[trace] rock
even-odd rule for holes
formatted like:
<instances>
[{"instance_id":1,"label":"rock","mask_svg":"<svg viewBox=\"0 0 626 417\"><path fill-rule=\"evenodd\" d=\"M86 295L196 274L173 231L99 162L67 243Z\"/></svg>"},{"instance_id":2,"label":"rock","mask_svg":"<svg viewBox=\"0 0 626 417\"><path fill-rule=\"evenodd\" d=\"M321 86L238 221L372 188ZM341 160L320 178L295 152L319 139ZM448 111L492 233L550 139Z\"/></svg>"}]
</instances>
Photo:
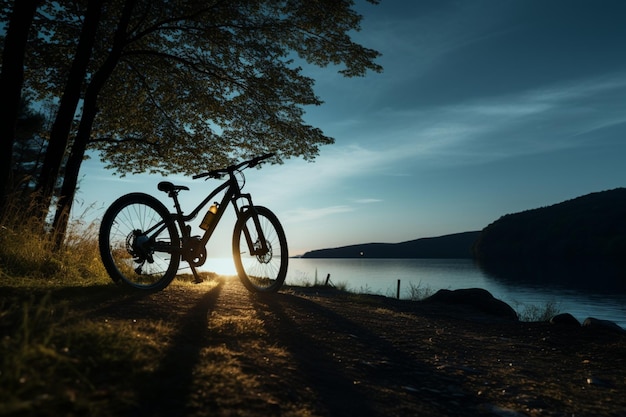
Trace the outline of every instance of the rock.
<instances>
[{"instance_id":1,"label":"rock","mask_svg":"<svg viewBox=\"0 0 626 417\"><path fill-rule=\"evenodd\" d=\"M614 322L607 320L603 320L590 317L585 319L582 326L586 328L607 330L609 331L618 333L626 335L626 330L621 327Z\"/></svg>"},{"instance_id":2,"label":"rock","mask_svg":"<svg viewBox=\"0 0 626 417\"><path fill-rule=\"evenodd\" d=\"M493 295L486 290L479 288L471 288L469 289L448 290L444 289L438 291L434 294L423 301L427 303L440 303L456 305L460 305L465 307L469 307L484 314L491 315L510 320L518 321L518 316L514 309L506 303L493 297Z\"/></svg>"},{"instance_id":3,"label":"rock","mask_svg":"<svg viewBox=\"0 0 626 417\"><path fill-rule=\"evenodd\" d=\"M572 326L576 326L580 327L581 325L579 321L573 316L569 313L564 313L556 315L550 319L550 323L552 324Z\"/></svg>"},{"instance_id":4,"label":"rock","mask_svg":"<svg viewBox=\"0 0 626 417\"><path fill-rule=\"evenodd\" d=\"M588 385L593 385L599 387L608 388L612 388L615 386L614 385L609 379L601 378L594 376L590 376L586 381Z\"/></svg>"}]
</instances>

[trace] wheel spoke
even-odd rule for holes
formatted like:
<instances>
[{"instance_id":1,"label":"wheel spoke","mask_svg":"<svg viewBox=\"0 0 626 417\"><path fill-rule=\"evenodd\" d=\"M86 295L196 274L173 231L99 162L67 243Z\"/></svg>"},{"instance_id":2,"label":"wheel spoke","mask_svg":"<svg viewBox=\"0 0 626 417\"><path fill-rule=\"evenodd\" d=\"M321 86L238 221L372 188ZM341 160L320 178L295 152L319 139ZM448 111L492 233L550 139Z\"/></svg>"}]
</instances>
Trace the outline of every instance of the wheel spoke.
<instances>
[{"instance_id":1,"label":"wheel spoke","mask_svg":"<svg viewBox=\"0 0 626 417\"><path fill-rule=\"evenodd\" d=\"M238 222L233 240L233 252L238 273L241 280L249 290L262 292L277 291L282 285L286 276L288 257L287 245L283 229L278 220L269 210L263 207L256 207L261 233L257 232L252 210L246 212ZM247 229L253 243L253 248L249 248L244 234ZM268 251L260 252L265 247ZM265 238L265 245L261 239Z\"/></svg>"}]
</instances>

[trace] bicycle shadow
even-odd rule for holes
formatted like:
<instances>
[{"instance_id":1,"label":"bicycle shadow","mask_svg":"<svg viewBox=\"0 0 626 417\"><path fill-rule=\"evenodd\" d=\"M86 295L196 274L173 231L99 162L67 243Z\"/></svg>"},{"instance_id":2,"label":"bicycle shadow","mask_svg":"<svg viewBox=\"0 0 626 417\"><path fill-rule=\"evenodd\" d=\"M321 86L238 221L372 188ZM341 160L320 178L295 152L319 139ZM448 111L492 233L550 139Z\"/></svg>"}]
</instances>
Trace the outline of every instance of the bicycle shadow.
<instances>
[{"instance_id":1,"label":"bicycle shadow","mask_svg":"<svg viewBox=\"0 0 626 417\"><path fill-rule=\"evenodd\" d=\"M155 371L146 375L146 379L138 389L138 405L126 415L139 416L164 416L168 417L183 416L188 414L187 405L193 381L193 370L200 360L200 352L206 345L209 334L208 325L208 317L215 308L216 304L224 285L223 280L219 280L217 285L203 295L181 315L176 319L179 326L176 332L168 342L169 347Z\"/></svg>"},{"instance_id":2,"label":"bicycle shadow","mask_svg":"<svg viewBox=\"0 0 626 417\"><path fill-rule=\"evenodd\" d=\"M313 387L325 409L323 414L347 416L377 416L400 415L407 411L431 407L433 403L449 403L448 388L457 382L437 373L432 367L420 362L384 338L350 319L306 298L288 294L270 295L250 295L258 313L263 319L271 339L278 341L293 355L299 376L304 379L305 386ZM464 402L457 398L459 405L459 415L464 415L474 401L467 397ZM425 387L420 384L427 384L430 392L428 399L414 393L412 386L418 391ZM308 315L307 323L294 317ZM337 338L337 344L333 345L333 337ZM441 394L435 393L438 386ZM326 336L316 337L325 332Z\"/></svg>"}]
</instances>

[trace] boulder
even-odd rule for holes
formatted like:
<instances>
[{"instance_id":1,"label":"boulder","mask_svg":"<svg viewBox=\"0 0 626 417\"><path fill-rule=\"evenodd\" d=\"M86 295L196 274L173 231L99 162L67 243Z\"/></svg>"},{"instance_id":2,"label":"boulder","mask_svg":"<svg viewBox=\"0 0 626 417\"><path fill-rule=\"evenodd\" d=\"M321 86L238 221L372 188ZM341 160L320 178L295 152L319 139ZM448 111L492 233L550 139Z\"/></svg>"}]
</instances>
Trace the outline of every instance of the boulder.
<instances>
[{"instance_id":1,"label":"boulder","mask_svg":"<svg viewBox=\"0 0 626 417\"><path fill-rule=\"evenodd\" d=\"M572 315L569 313L564 313L556 315L550 319L550 323L553 324L560 325L573 326L580 327L581 325L579 321Z\"/></svg>"},{"instance_id":2,"label":"boulder","mask_svg":"<svg viewBox=\"0 0 626 417\"><path fill-rule=\"evenodd\" d=\"M585 328L607 330L613 332L622 334L626 335L626 330L621 327L614 322L608 320L604 320L598 319L591 317L585 319L582 325Z\"/></svg>"},{"instance_id":3,"label":"boulder","mask_svg":"<svg viewBox=\"0 0 626 417\"><path fill-rule=\"evenodd\" d=\"M443 289L438 291L434 294L423 301L426 303L441 303L451 305L461 306L466 308L470 308L474 311L504 319L518 321L518 316L514 309L506 303L493 297L493 295L486 290L479 288L471 288L467 289L449 290Z\"/></svg>"}]
</instances>

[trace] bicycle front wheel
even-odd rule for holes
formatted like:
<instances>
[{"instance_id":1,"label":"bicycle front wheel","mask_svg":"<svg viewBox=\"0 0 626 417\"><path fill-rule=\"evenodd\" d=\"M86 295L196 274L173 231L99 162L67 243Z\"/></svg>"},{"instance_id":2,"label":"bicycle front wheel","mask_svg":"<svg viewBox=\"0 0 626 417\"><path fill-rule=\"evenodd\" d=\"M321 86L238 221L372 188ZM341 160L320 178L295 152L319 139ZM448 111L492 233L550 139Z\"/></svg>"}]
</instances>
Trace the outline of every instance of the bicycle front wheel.
<instances>
[{"instance_id":1,"label":"bicycle front wheel","mask_svg":"<svg viewBox=\"0 0 626 417\"><path fill-rule=\"evenodd\" d=\"M233 239L233 256L236 269L240 280L250 292L275 292L282 286L286 278L288 263L288 248L285 233L278 219L268 208L256 206L244 212L236 223ZM262 250L264 246L261 239L265 240L266 251ZM246 234L250 236L250 245L247 239ZM258 229L256 222L258 218Z\"/></svg>"},{"instance_id":2,"label":"bicycle front wheel","mask_svg":"<svg viewBox=\"0 0 626 417\"><path fill-rule=\"evenodd\" d=\"M166 207L156 198L144 193L132 193L121 197L113 203L105 213L101 223L99 235L99 248L102 261L112 280L135 289L148 290L160 290L166 287L176 275L180 261L180 239L174 222L167 222L170 216Z\"/></svg>"}]
</instances>

